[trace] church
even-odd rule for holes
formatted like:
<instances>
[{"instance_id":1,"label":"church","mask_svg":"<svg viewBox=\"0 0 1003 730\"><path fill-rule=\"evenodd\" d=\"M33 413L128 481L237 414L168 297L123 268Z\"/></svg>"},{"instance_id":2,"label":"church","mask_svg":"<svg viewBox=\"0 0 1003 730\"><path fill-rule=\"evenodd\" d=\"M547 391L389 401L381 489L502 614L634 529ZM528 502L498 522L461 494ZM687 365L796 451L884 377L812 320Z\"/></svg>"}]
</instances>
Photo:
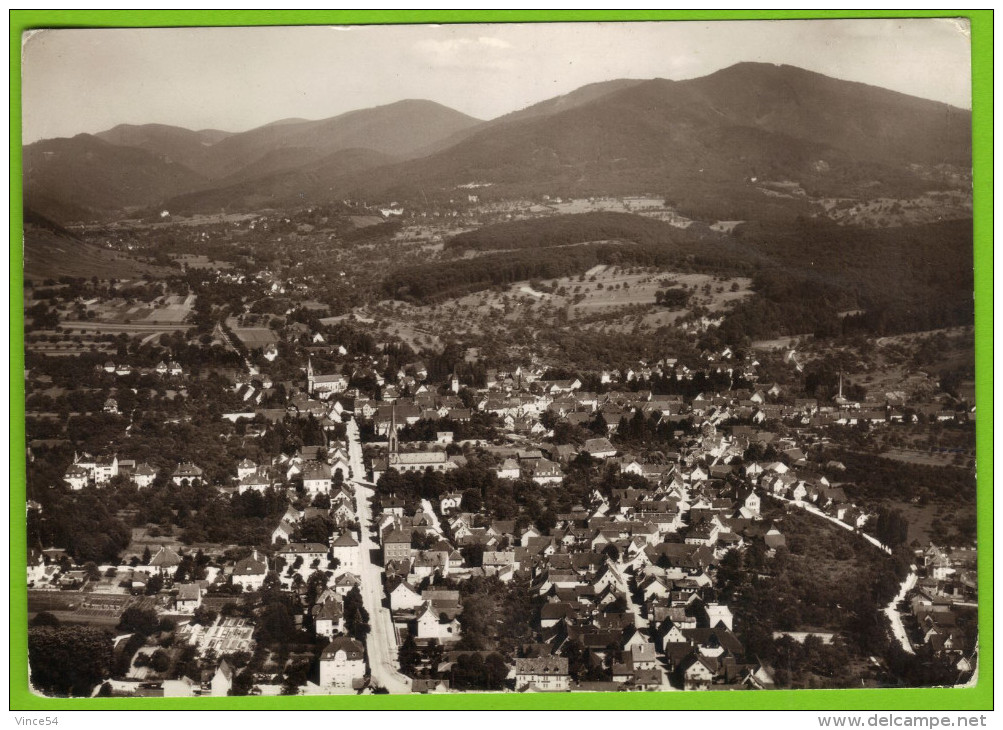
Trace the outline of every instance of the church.
<instances>
[{"instance_id":1,"label":"church","mask_svg":"<svg viewBox=\"0 0 1003 730\"><path fill-rule=\"evenodd\" d=\"M388 457L384 463L380 460L373 460L373 478L376 482L384 471L392 469L400 473L411 472L423 472L430 467L433 471L444 472L457 468L457 464L449 459L445 451L421 451L400 453L398 434L399 427L396 420L396 403L391 408L391 421L388 433Z\"/></svg>"},{"instance_id":2,"label":"church","mask_svg":"<svg viewBox=\"0 0 1003 730\"><path fill-rule=\"evenodd\" d=\"M344 392L347 388L348 384L348 380L343 374L319 375L315 374L313 369L311 360L308 357L308 363L306 372L308 393L323 398L331 394Z\"/></svg>"}]
</instances>

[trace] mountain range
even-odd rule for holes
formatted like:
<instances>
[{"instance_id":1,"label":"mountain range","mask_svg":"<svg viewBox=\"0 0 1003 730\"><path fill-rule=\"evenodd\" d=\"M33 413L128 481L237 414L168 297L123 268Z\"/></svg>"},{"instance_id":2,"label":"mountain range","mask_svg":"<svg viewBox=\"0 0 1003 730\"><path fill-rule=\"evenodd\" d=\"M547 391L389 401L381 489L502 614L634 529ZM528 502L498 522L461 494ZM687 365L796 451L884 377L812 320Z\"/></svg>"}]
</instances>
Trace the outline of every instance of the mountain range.
<instances>
[{"instance_id":1,"label":"mountain range","mask_svg":"<svg viewBox=\"0 0 1003 730\"><path fill-rule=\"evenodd\" d=\"M475 183L482 198L530 195L660 194L693 211L720 204L708 217L747 216L763 194L750 192L750 181L795 182L808 193L838 197L903 197L931 187L945 169L971 170L971 112L881 88L841 80L789 66L745 62L700 78L682 81L622 79L593 84L490 121L481 121L431 101L409 100L320 120L284 119L240 134L160 125L122 125L95 135L41 141L24 147L25 203L37 212L63 222L114 217L165 208L174 213L237 211L357 198L378 202L418 200L446 202L457 195L457 186Z\"/></svg>"}]
</instances>

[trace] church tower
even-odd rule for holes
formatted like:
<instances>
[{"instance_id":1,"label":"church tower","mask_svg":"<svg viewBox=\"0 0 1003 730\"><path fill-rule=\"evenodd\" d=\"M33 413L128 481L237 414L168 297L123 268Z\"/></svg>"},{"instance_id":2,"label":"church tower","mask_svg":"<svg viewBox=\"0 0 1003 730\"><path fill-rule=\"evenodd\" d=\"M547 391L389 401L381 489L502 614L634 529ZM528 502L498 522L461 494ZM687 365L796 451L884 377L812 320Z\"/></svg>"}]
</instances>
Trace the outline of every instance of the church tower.
<instances>
[{"instance_id":1,"label":"church tower","mask_svg":"<svg viewBox=\"0 0 1003 730\"><path fill-rule=\"evenodd\" d=\"M314 372L312 367L312 363L310 358L308 355L308 362L306 370L307 382L307 387L308 393L313 394L314 390L315 382Z\"/></svg>"}]
</instances>

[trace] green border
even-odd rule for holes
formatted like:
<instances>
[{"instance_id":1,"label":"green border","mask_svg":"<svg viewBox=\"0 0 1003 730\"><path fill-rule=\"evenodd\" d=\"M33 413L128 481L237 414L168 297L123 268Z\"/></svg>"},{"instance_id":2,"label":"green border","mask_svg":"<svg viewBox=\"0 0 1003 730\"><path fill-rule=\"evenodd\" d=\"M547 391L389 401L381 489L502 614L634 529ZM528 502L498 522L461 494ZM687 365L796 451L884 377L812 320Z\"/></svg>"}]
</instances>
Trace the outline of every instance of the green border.
<instances>
[{"instance_id":1,"label":"green border","mask_svg":"<svg viewBox=\"0 0 1003 730\"><path fill-rule=\"evenodd\" d=\"M10 10L10 394L11 398L10 563L10 709L42 711L73 710L306 710L330 709L539 710L569 709L584 710L804 710L829 711L892 710L966 711L993 709L993 549L992 441L993 365L992 207L993 203L993 10L877 10L855 11L805 10L762 11L486 10L427 11L171 10L141 11L72 10ZM684 693L481 694L344 697L222 698L96 698L56 699L33 695L27 688L27 638L25 522L25 463L20 76L21 69L20 38L25 29L53 27L144 27L427 23L862 18L968 17L972 23L973 155L975 194L975 295L978 509L979 540L980 646L979 678L976 687L961 689L803 690L796 691Z\"/></svg>"}]
</instances>

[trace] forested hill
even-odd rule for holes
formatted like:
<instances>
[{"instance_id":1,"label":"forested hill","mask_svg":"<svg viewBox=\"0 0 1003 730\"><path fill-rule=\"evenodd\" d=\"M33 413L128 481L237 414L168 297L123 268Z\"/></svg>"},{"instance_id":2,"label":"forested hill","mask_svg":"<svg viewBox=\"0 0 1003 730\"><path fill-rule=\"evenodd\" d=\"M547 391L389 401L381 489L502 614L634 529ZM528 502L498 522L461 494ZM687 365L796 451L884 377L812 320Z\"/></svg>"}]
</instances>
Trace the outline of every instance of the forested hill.
<instances>
[{"instance_id":1,"label":"forested hill","mask_svg":"<svg viewBox=\"0 0 1003 730\"><path fill-rule=\"evenodd\" d=\"M901 332L971 323L973 281L972 220L878 229L845 228L826 221L801 220L784 227L750 228L730 237L705 228L681 230L664 222L630 214L596 213L560 216L493 225L456 236L446 244L446 258L392 272L382 282L383 295L418 302L430 302L533 278L553 278L579 274L598 264L652 266L669 270L753 275L755 295L738 306L722 325L722 334L728 341L801 333L833 334L848 327L876 333ZM840 311L866 309L865 315L840 320ZM474 257L449 259L449 253L484 252Z\"/></svg>"},{"instance_id":2,"label":"forested hill","mask_svg":"<svg viewBox=\"0 0 1003 730\"><path fill-rule=\"evenodd\" d=\"M876 334L923 330L971 324L974 315L973 230L971 219L923 225L870 229L808 224L751 241L771 264L760 268L753 282L756 296L742 303L726 321L721 331L728 340L798 334L809 332L824 336L854 330ZM838 319L839 311L863 308L863 315Z\"/></svg>"},{"instance_id":3,"label":"forested hill","mask_svg":"<svg viewBox=\"0 0 1003 730\"><path fill-rule=\"evenodd\" d=\"M581 273L596 265L627 264L671 269L740 273L750 273L761 256L741 241L701 226L701 230L685 230L660 221L624 213L590 213L558 216L499 224L455 236L446 246L446 253L468 250L486 251L484 255L473 258L439 260L394 271L384 279L382 290L386 296L418 302L427 302L533 278L553 278Z\"/></svg>"}]
</instances>

